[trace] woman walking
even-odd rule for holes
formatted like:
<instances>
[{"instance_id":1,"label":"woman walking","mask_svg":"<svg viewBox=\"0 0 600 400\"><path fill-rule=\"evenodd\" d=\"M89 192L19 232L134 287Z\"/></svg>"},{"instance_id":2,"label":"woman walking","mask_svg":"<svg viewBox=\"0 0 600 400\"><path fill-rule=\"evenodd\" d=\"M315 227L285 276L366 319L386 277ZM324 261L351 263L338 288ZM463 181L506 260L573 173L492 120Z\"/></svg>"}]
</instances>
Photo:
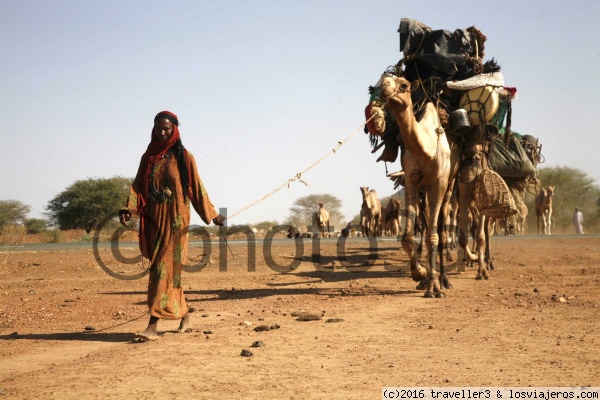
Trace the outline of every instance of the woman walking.
<instances>
[{"instance_id":1,"label":"woman walking","mask_svg":"<svg viewBox=\"0 0 600 400\"><path fill-rule=\"evenodd\" d=\"M139 215L139 245L142 256L150 260L150 271L148 289L149 324L143 332L136 333L136 337L144 341L158 339L157 323L159 319L182 319L178 331L183 332L189 327L190 318L181 283L182 266L187 252L187 231L190 220L190 203L206 224L223 225L224 217L218 214L209 198L200 178L193 155L183 147L178 127L179 123L177 116L169 111L162 111L155 116L150 143L141 160L136 177L130 189L129 195L119 215L121 223L125 225L131 218L133 212Z\"/></svg>"}]
</instances>

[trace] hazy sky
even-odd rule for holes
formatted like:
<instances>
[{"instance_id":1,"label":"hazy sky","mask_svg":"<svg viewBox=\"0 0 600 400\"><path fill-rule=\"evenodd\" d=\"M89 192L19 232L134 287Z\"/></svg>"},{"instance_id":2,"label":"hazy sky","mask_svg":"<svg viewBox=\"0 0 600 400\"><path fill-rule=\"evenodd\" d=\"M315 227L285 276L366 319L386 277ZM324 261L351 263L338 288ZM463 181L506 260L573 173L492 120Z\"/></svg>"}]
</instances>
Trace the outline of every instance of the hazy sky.
<instances>
[{"instance_id":1,"label":"hazy sky","mask_svg":"<svg viewBox=\"0 0 600 400\"><path fill-rule=\"evenodd\" d=\"M383 70L400 60L398 28L401 18L414 18L434 29L460 29L475 25L487 36L486 59L494 57L502 67L506 85L518 88L517 100L513 104L513 131L540 137L546 166L567 166L580 169L600 183L596 157L600 144L598 128L600 41L597 25L600 4L597 0L413 1L316 0L230 1L78 1L0 0L0 49L2 136L0 200L16 199L32 207L31 218L42 218L48 201L79 179L120 176L133 177L150 138L153 117L159 110L171 110L180 117L182 142L195 155L203 181L214 204L231 214L273 190L323 156L363 124L369 85L375 84ZM361 202L360 185L376 189L381 197L394 193L383 163L378 163L362 130L331 156L302 177L310 186L297 182L231 219L230 224L283 221L295 200L306 195L328 193L343 200L342 213L349 219L359 213ZM387 166L390 172L401 169L398 163ZM191 223L200 223L200 218L194 214Z\"/></svg>"}]
</instances>

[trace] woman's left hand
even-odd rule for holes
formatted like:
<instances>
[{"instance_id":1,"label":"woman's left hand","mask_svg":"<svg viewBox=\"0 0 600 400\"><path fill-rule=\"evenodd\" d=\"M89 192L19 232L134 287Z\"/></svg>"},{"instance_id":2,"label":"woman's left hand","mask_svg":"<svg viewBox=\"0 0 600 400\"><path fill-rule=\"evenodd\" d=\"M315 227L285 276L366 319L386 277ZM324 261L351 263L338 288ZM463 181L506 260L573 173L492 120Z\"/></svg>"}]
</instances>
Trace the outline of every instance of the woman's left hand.
<instances>
[{"instance_id":1,"label":"woman's left hand","mask_svg":"<svg viewBox=\"0 0 600 400\"><path fill-rule=\"evenodd\" d=\"M119 219L121 224L125 226L127 226L127 222L131 220L131 213L127 210L120 210L119 213Z\"/></svg>"}]
</instances>

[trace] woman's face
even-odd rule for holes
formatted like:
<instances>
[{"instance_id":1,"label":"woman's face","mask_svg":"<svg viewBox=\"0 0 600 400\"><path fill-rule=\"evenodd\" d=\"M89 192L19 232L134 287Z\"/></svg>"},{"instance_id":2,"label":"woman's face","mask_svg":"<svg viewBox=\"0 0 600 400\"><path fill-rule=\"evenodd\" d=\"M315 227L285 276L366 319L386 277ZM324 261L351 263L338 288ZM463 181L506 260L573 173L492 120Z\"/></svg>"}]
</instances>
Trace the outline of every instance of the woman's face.
<instances>
[{"instance_id":1,"label":"woman's face","mask_svg":"<svg viewBox=\"0 0 600 400\"><path fill-rule=\"evenodd\" d=\"M156 120L154 127L154 135L157 141L162 141L167 140L173 133L173 123L168 120L169 119L164 118L160 118Z\"/></svg>"}]
</instances>

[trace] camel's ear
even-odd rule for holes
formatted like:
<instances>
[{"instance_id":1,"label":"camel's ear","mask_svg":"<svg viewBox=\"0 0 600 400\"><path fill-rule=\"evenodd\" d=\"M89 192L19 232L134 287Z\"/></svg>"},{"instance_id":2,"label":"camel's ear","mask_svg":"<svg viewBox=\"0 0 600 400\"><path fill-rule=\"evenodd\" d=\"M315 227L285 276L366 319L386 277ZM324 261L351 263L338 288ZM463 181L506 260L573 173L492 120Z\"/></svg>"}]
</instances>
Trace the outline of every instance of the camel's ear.
<instances>
[{"instance_id":1,"label":"camel's ear","mask_svg":"<svg viewBox=\"0 0 600 400\"><path fill-rule=\"evenodd\" d=\"M410 86L410 91L413 92L417 90L420 84L418 80L416 80L412 82Z\"/></svg>"}]
</instances>

